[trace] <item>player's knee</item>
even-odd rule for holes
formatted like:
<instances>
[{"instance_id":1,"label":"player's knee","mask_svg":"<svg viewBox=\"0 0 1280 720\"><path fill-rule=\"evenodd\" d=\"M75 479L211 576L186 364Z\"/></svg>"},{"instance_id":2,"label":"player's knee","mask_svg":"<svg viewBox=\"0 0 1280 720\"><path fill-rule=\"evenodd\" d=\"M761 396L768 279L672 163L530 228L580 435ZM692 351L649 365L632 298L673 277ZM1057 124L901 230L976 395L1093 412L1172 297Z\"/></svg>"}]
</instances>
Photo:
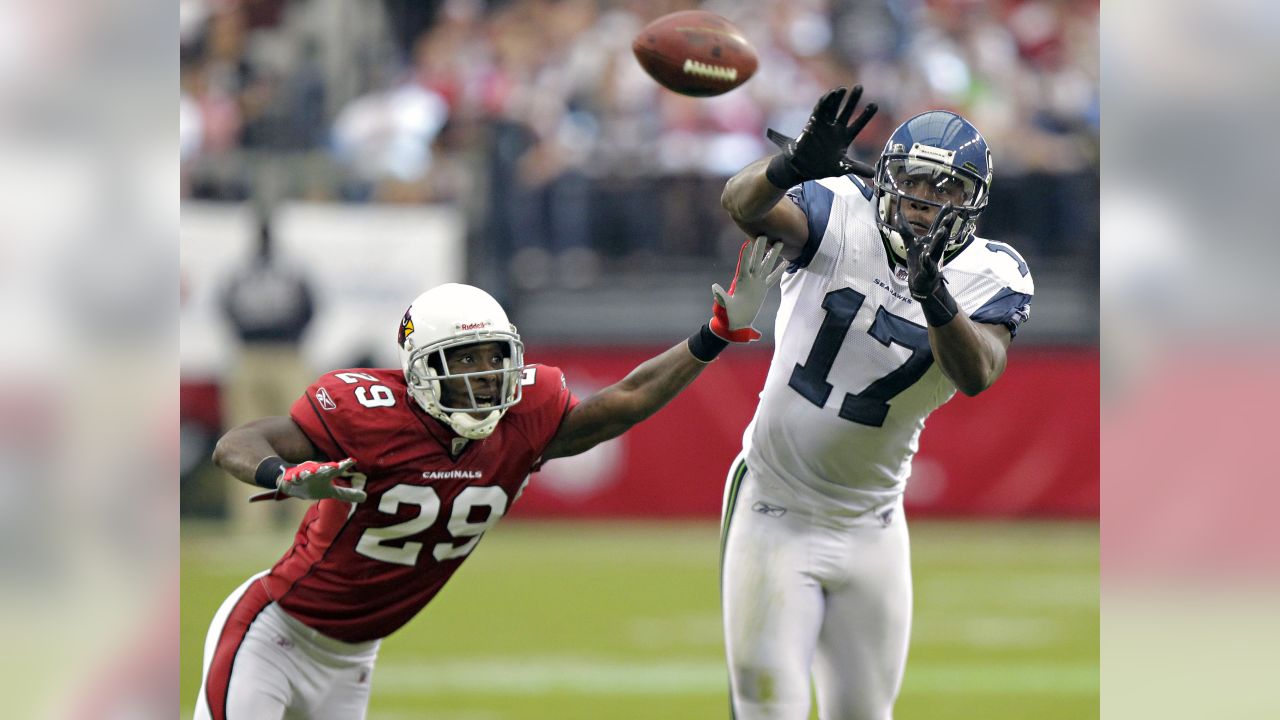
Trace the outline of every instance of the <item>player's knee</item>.
<instances>
[{"instance_id":1,"label":"player's knee","mask_svg":"<svg viewBox=\"0 0 1280 720\"><path fill-rule=\"evenodd\" d=\"M770 669L758 667L745 667L738 670L735 674L735 686L738 696L745 701L755 703L769 703L776 700L778 691L776 674Z\"/></svg>"},{"instance_id":2,"label":"player's knee","mask_svg":"<svg viewBox=\"0 0 1280 720\"><path fill-rule=\"evenodd\" d=\"M776 668L753 666L741 666L734 671L734 688L735 709L739 711L739 718L779 720L807 717L808 697L807 686L800 692L784 679Z\"/></svg>"}]
</instances>

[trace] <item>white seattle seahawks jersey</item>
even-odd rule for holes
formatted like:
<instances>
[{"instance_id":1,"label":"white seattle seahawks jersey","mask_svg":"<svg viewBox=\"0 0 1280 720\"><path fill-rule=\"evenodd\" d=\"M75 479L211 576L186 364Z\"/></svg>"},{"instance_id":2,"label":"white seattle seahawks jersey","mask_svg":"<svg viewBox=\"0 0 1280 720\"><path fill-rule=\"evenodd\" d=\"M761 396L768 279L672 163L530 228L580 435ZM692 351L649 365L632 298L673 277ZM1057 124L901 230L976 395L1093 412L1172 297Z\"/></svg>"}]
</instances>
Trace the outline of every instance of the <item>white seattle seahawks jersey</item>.
<instances>
[{"instance_id":1,"label":"white seattle seahawks jersey","mask_svg":"<svg viewBox=\"0 0 1280 720\"><path fill-rule=\"evenodd\" d=\"M910 296L904 266L891 267L876 221L876 207L871 188L853 175L807 182L787 194L807 214L810 234L806 245L781 282L782 302L776 319L774 355L757 411L744 436L747 465L808 486L856 510L871 510L892 502L903 492L928 414L955 395L955 387L934 362L922 309ZM1007 244L976 238L945 264L944 275L961 311L977 322L1003 324L1014 334L1027 317L1033 290L1032 278L1022 257Z\"/></svg>"}]
</instances>

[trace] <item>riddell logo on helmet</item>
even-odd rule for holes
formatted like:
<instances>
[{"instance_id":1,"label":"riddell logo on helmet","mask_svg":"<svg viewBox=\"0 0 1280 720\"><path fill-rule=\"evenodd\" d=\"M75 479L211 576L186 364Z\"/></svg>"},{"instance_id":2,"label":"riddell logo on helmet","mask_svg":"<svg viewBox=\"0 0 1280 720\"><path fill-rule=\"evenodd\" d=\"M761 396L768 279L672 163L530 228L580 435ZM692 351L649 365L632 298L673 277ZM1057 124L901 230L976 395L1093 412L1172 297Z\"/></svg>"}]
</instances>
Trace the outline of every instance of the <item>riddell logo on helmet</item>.
<instances>
[{"instance_id":1,"label":"riddell logo on helmet","mask_svg":"<svg viewBox=\"0 0 1280 720\"><path fill-rule=\"evenodd\" d=\"M488 321L479 321L481 322L459 323L456 326L457 330L462 331L479 330L487 327L492 324Z\"/></svg>"}]
</instances>

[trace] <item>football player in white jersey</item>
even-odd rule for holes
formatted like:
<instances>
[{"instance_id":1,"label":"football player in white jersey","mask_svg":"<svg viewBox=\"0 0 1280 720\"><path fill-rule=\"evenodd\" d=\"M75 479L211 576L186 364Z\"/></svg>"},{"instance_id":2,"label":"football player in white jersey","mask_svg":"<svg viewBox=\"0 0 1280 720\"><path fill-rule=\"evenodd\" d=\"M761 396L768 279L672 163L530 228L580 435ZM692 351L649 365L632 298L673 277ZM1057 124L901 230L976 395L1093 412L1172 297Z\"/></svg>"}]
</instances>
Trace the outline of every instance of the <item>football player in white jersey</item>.
<instances>
[{"instance_id":1,"label":"football player in white jersey","mask_svg":"<svg viewBox=\"0 0 1280 720\"><path fill-rule=\"evenodd\" d=\"M909 640L912 598L908 536L901 499L927 416L959 390L972 397L992 385L1006 368L1006 349L1028 314L1034 285L1025 261L1010 245L974 236L975 220L987 204L993 169L986 141L968 121L952 112L932 111L912 117L894 131L875 167L847 157L847 148L877 109L872 103L853 119L862 88L837 88L820 99L802 133L794 139L768 131L781 152L746 167L727 182L721 202L741 229L782 241L790 266L783 278L773 357L756 414L744 433L743 451L731 467L725 497L722 537L722 596L733 718L806 719L809 713L811 676L823 720L888 720L901 684Z\"/></svg>"}]
</instances>

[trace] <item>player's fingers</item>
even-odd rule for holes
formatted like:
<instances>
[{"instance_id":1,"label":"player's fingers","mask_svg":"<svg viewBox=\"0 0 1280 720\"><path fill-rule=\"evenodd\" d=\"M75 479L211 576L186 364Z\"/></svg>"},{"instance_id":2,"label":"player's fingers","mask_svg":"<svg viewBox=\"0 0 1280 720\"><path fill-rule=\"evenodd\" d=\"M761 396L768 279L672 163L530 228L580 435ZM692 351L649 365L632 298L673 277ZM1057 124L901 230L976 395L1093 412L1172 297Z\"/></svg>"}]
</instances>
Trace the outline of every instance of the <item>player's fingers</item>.
<instances>
[{"instance_id":1,"label":"player's fingers","mask_svg":"<svg viewBox=\"0 0 1280 720\"><path fill-rule=\"evenodd\" d=\"M758 275L765 255L768 244L768 239L766 235L761 235L754 238L752 242L752 254L749 273L752 276Z\"/></svg>"},{"instance_id":2,"label":"player's fingers","mask_svg":"<svg viewBox=\"0 0 1280 720\"><path fill-rule=\"evenodd\" d=\"M833 123L841 102L847 92L845 87L840 87L830 91L821 98L815 110L815 115L819 120L829 123Z\"/></svg>"},{"instance_id":3,"label":"player's fingers","mask_svg":"<svg viewBox=\"0 0 1280 720\"><path fill-rule=\"evenodd\" d=\"M875 168L869 164L846 157L844 161L846 169L845 174L852 174L869 179L873 179L876 174Z\"/></svg>"},{"instance_id":4,"label":"player's fingers","mask_svg":"<svg viewBox=\"0 0 1280 720\"><path fill-rule=\"evenodd\" d=\"M751 275L754 264L758 261L756 249L757 244L754 238L746 239L740 249L740 255L738 264L735 275L735 283L734 288L739 283L745 282Z\"/></svg>"},{"instance_id":5,"label":"player's fingers","mask_svg":"<svg viewBox=\"0 0 1280 720\"><path fill-rule=\"evenodd\" d=\"M777 284L789 265L789 264L784 258L770 273L766 279L766 287L772 287L773 285Z\"/></svg>"},{"instance_id":6,"label":"player's fingers","mask_svg":"<svg viewBox=\"0 0 1280 720\"><path fill-rule=\"evenodd\" d=\"M771 128L768 128L766 134L768 140L781 149L786 150L794 143L795 139L782 134Z\"/></svg>"},{"instance_id":7,"label":"player's fingers","mask_svg":"<svg viewBox=\"0 0 1280 720\"><path fill-rule=\"evenodd\" d=\"M953 212L953 207L951 203L947 203L939 211L930 234L928 252L931 258L936 262L940 261L950 236L950 228Z\"/></svg>"},{"instance_id":8,"label":"player's fingers","mask_svg":"<svg viewBox=\"0 0 1280 720\"><path fill-rule=\"evenodd\" d=\"M342 460L337 463L337 469L341 472L345 472L355 464L354 458L349 457Z\"/></svg>"},{"instance_id":9,"label":"player's fingers","mask_svg":"<svg viewBox=\"0 0 1280 720\"><path fill-rule=\"evenodd\" d=\"M715 303L727 308L727 303L728 293L717 283L712 286L713 299Z\"/></svg>"},{"instance_id":10,"label":"player's fingers","mask_svg":"<svg viewBox=\"0 0 1280 720\"><path fill-rule=\"evenodd\" d=\"M848 134L851 138L857 135L866 125L876 113L878 109L878 105L874 103L868 103L856 120L848 128Z\"/></svg>"},{"instance_id":11,"label":"player's fingers","mask_svg":"<svg viewBox=\"0 0 1280 720\"><path fill-rule=\"evenodd\" d=\"M837 123L842 126L847 125L859 100L863 90L862 85L855 85L849 92L843 108L840 112L837 119Z\"/></svg>"},{"instance_id":12,"label":"player's fingers","mask_svg":"<svg viewBox=\"0 0 1280 720\"><path fill-rule=\"evenodd\" d=\"M333 486L333 495L338 499L349 502L362 502L367 498L367 494L363 491L357 489L338 486Z\"/></svg>"},{"instance_id":13,"label":"player's fingers","mask_svg":"<svg viewBox=\"0 0 1280 720\"><path fill-rule=\"evenodd\" d=\"M950 238L950 234L946 225L939 228L931 239L931 243L928 252L929 257L936 263L940 263Z\"/></svg>"},{"instance_id":14,"label":"player's fingers","mask_svg":"<svg viewBox=\"0 0 1280 720\"><path fill-rule=\"evenodd\" d=\"M739 249L737 264L735 268L735 285L748 272L745 266L749 265L750 261L751 245L751 238L745 239Z\"/></svg>"},{"instance_id":15,"label":"player's fingers","mask_svg":"<svg viewBox=\"0 0 1280 720\"><path fill-rule=\"evenodd\" d=\"M780 241L770 244L760 266L764 274L769 274L775 269L777 261L782 249L783 245ZM767 242L766 236L761 236L760 241Z\"/></svg>"},{"instance_id":16,"label":"player's fingers","mask_svg":"<svg viewBox=\"0 0 1280 720\"><path fill-rule=\"evenodd\" d=\"M901 236L905 246L909 251L914 244L915 238L914 232L904 214L900 202L897 209L895 225L897 230Z\"/></svg>"},{"instance_id":17,"label":"player's fingers","mask_svg":"<svg viewBox=\"0 0 1280 720\"><path fill-rule=\"evenodd\" d=\"M943 226L949 222L950 217L953 213L954 207L949 201L940 207L932 222L929 234L933 235Z\"/></svg>"}]
</instances>

